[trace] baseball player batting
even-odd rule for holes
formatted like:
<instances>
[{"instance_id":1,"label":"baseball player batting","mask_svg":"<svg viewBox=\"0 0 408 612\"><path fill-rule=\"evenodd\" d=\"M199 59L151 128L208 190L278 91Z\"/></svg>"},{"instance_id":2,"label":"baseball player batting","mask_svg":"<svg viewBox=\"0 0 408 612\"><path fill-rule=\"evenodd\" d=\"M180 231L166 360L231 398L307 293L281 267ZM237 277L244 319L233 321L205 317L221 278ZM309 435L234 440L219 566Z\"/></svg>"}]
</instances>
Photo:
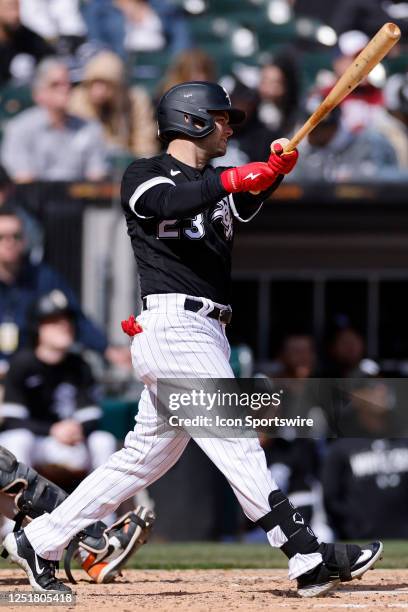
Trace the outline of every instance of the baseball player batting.
<instances>
[{"instance_id":1,"label":"baseball player batting","mask_svg":"<svg viewBox=\"0 0 408 612\"><path fill-rule=\"evenodd\" d=\"M132 336L131 353L136 374L145 383L134 430L128 433L123 448L83 481L75 491L55 510L34 520L23 530L7 536L5 546L12 559L25 570L34 589L38 591L65 591L69 588L53 577L54 565L73 536L92 522L115 509L120 503L157 480L175 464L190 440L190 433L182 429L172 429L156 410L157 380L161 378L233 378L226 328L231 318L229 299L231 256L235 222L249 222L260 210L264 202L293 168L298 156L297 150L282 156L285 140L275 141L269 160L236 167L214 169L209 163L211 159L224 155L234 127L245 119L245 113L231 106L230 98L221 86L209 82L187 82L172 88L161 99L158 106L159 137L169 145L162 155L133 162L125 172L122 183L122 204L140 275L143 309L137 323L129 321L125 327ZM324 594L339 583L361 577L381 557L382 545L379 541L366 546L319 543L302 516L279 489L268 471L263 451L257 438L220 438L197 437L196 442L227 478L248 518L263 528L271 545L280 548L288 559L289 579L297 579L298 595L311 597Z\"/></svg>"}]
</instances>

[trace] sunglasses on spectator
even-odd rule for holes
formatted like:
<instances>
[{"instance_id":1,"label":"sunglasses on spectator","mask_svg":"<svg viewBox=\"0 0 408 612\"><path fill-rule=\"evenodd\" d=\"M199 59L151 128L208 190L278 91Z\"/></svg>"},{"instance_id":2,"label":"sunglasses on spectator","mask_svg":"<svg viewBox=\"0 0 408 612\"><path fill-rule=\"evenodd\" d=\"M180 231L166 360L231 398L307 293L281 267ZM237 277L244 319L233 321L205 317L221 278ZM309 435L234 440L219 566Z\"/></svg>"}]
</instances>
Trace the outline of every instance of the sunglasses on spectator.
<instances>
[{"instance_id":1,"label":"sunglasses on spectator","mask_svg":"<svg viewBox=\"0 0 408 612\"><path fill-rule=\"evenodd\" d=\"M49 81L48 83L48 87L52 89L60 88L64 87L65 88L70 87L70 82L68 81L62 80L58 81L56 80L54 81Z\"/></svg>"},{"instance_id":2,"label":"sunglasses on spectator","mask_svg":"<svg viewBox=\"0 0 408 612\"><path fill-rule=\"evenodd\" d=\"M17 242L23 240L23 234L20 232L16 232L12 233L0 233L0 241L2 241L6 239L11 239Z\"/></svg>"}]
</instances>

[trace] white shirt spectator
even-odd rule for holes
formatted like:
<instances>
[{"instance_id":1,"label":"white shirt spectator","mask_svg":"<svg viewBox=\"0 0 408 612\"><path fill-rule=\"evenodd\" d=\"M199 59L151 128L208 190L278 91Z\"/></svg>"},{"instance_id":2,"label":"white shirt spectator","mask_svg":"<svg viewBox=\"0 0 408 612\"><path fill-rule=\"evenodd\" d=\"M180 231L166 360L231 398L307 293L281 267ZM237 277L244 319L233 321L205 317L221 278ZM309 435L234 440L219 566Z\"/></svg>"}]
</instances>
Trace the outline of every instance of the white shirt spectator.
<instances>
[{"instance_id":1,"label":"white shirt spectator","mask_svg":"<svg viewBox=\"0 0 408 612\"><path fill-rule=\"evenodd\" d=\"M125 26L126 30L125 41L125 48L130 51L153 51L163 49L166 44L162 21L157 13L149 3L145 0L118 0L117 4L125 16Z\"/></svg>"},{"instance_id":2,"label":"white shirt spectator","mask_svg":"<svg viewBox=\"0 0 408 612\"><path fill-rule=\"evenodd\" d=\"M78 37L85 36L87 31L85 23L82 18L79 4L79 0L20 0L20 11L22 23L26 26L44 38L49 39L55 39L61 36L74 36Z\"/></svg>"}]
</instances>

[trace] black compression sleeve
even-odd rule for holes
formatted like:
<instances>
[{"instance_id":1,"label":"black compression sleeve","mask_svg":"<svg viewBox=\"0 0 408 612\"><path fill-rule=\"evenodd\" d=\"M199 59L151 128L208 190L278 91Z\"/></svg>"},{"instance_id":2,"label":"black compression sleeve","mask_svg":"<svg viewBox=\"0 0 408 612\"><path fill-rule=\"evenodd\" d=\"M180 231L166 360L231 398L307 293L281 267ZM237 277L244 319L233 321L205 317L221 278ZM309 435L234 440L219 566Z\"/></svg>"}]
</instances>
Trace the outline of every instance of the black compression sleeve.
<instances>
[{"instance_id":1,"label":"black compression sleeve","mask_svg":"<svg viewBox=\"0 0 408 612\"><path fill-rule=\"evenodd\" d=\"M222 186L221 180L216 174L197 181L185 183L171 187L167 184L160 184L146 191L138 200L135 205L135 212L146 217L154 217L162 219L187 218L194 216L205 210L215 201L224 197L228 194Z\"/></svg>"}]
</instances>

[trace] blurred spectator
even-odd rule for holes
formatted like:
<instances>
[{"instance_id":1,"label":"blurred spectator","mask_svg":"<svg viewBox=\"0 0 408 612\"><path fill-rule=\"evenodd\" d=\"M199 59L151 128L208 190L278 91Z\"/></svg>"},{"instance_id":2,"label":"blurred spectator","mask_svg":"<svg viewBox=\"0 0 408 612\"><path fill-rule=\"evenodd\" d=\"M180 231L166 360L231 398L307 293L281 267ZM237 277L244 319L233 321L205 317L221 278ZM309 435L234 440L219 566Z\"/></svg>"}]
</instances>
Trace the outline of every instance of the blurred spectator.
<instances>
[{"instance_id":1,"label":"blurred spectator","mask_svg":"<svg viewBox=\"0 0 408 612\"><path fill-rule=\"evenodd\" d=\"M176 85L188 81L216 81L216 70L214 62L211 56L201 49L192 49L180 53L176 56L170 65L162 81L159 86L158 97L164 94L167 90Z\"/></svg>"},{"instance_id":2,"label":"blurred spectator","mask_svg":"<svg viewBox=\"0 0 408 612\"><path fill-rule=\"evenodd\" d=\"M406 514L406 509L408 502L408 441L404 439L387 439L387 431L393 416L393 393L383 380L374 381L366 379L357 381L353 393L350 409L355 412L354 427L345 431L360 437L339 439L330 444L323 466L322 479L326 509L332 525L340 539L367 538L375 537L390 538L404 538L408 536L408 524Z\"/></svg>"},{"instance_id":3,"label":"blurred spectator","mask_svg":"<svg viewBox=\"0 0 408 612\"><path fill-rule=\"evenodd\" d=\"M386 136L394 148L397 156L400 168L408 169L408 75L395 74L388 79L386 84L384 93L385 97L385 109L384 113L376 118L374 127L385 136Z\"/></svg>"},{"instance_id":4,"label":"blurred spectator","mask_svg":"<svg viewBox=\"0 0 408 612\"><path fill-rule=\"evenodd\" d=\"M361 30L369 36L373 36L386 22L391 21L398 24L405 36L408 32L408 8L405 0L344 0L338 4L331 21L334 28L339 34L349 30Z\"/></svg>"},{"instance_id":5,"label":"blurred spectator","mask_svg":"<svg viewBox=\"0 0 408 612\"><path fill-rule=\"evenodd\" d=\"M53 48L37 34L21 24L19 5L19 0L0 0L0 85L5 84L9 79L13 77L20 80L28 80L32 75L34 65L43 58L53 53Z\"/></svg>"},{"instance_id":6,"label":"blurred spectator","mask_svg":"<svg viewBox=\"0 0 408 612\"><path fill-rule=\"evenodd\" d=\"M174 0L150 0L151 5L160 17L164 30L167 41L167 48L170 54L174 55L193 46L191 34L188 25L188 21L185 17L180 3Z\"/></svg>"},{"instance_id":7,"label":"blurred spectator","mask_svg":"<svg viewBox=\"0 0 408 612\"><path fill-rule=\"evenodd\" d=\"M346 326L336 330L329 343L327 375L332 377L343 378L361 375L361 366L365 353L365 342L363 337L357 330L350 326Z\"/></svg>"},{"instance_id":8,"label":"blurred spectator","mask_svg":"<svg viewBox=\"0 0 408 612\"><path fill-rule=\"evenodd\" d=\"M278 376L281 378L307 378L313 376L316 368L317 358L315 343L313 337L307 334L289 334L284 339L282 345L274 371L273 376Z\"/></svg>"},{"instance_id":9,"label":"blurred spectator","mask_svg":"<svg viewBox=\"0 0 408 612\"><path fill-rule=\"evenodd\" d=\"M44 263L34 264L28 260L25 254L25 239L22 222L15 210L10 206L2 206L0 210L0 363L2 372L6 371L8 361L17 348L25 346L27 342L30 322L29 304L42 295L56 289L62 291L68 298L70 309L75 313L78 332L78 341L86 347L105 355L109 361L119 364L126 364L129 360L129 351L127 347L123 349L108 346L105 334L97 327L83 313L74 294L67 284L55 271Z\"/></svg>"},{"instance_id":10,"label":"blurred spectator","mask_svg":"<svg viewBox=\"0 0 408 612\"><path fill-rule=\"evenodd\" d=\"M64 63L57 59L50 58L42 61L38 66L33 85L33 98L38 106L26 110L11 120L6 126L2 146L2 161L7 170L16 182L28 182L36 180L101 180L107 173L106 151L104 145L102 129L96 122L90 122L68 114L68 108L71 90L71 85L67 68Z\"/></svg>"},{"instance_id":11,"label":"blurred spectator","mask_svg":"<svg viewBox=\"0 0 408 612\"><path fill-rule=\"evenodd\" d=\"M231 93L231 98L234 104L246 112L246 121L241 125L234 128L234 133L229 142L227 154L221 158L212 161L214 165L231 165L235 166L244 164L254 159L267 159L270 153L270 145L273 140L284 135L289 135L293 130L298 108L299 87L297 69L290 56L282 55L266 63L261 69L259 85L257 89L248 87L236 78Z\"/></svg>"},{"instance_id":12,"label":"blurred spectator","mask_svg":"<svg viewBox=\"0 0 408 612\"><path fill-rule=\"evenodd\" d=\"M102 51L93 57L85 66L83 83L73 89L70 104L70 112L75 115L87 120L97 120L103 125L106 144L109 150L113 152L130 152L137 156L150 156L158 152L157 129L152 106L149 97L143 88L136 87L128 88L126 84L124 65L120 57L109 51Z\"/></svg>"},{"instance_id":13,"label":"blurred spectator","mask_svg":"<svg viewBox=\"0 0 408 612\"><path fill-rule=\"evenodd\" d=\"M0 164L0 208L11 203L14 207L23 224L24 230L26 237L26 247L31 261L41 261L43 254L43 230L38 221L26 210L15 202L15 186L5 169Z\"/></svg>"},{"instance_id":14,"label":"blurred spectator","mask_svg":"<svg viewBox=\"0 0 408 612\"><path fill-rule=\"evenodd\" d=\"M299 146L299 161L295 169L291 174L289 180L294 181L326 181L331 182L371 180L383 180L398 169L398 163L393 147L380 133L370 128L354 134L341 124L341 111L338 107L317 126ZM306 113L307 117L315 110L322 100L321 96L314 96L307 101Z\"/></svg>"},{"instance_id":15,"label":"blurred spectator","mask_svg":"<svg viewBox=\"0 0 408 612\"><path fill-rule=\"evenodd\" d=\"M383 92L381 87L385 83L380 79L378 83L372 83L372 75L368 75L354 91L349 94L341 104L342 116L342 124L351 131L355 132L371 126L376 119L383 112L384 100ZM339 37L337 54L333 61L334 81L340 78L369 41L368 36L362 32L358 31L349 31L344 33ZM322 94L326 95L330 88Z\"/></svg>"},{"instance_id":16,"label":"blurred spectator","mask_svg":"<svg viewBox=\"0 0 408 612\"><path fill-rule=\"evenodd\" d=\"M58 48L68 43L68 46L74 46L85 39L87 31L86 26L81 14L80 5L80 0L20 0L21 10L21 20L24 25L32 30L45 39L54 41Z\"/></svg>"},{"instance_id":17,"label":"blurred spectator","mask_svg":"<svg viewBox=\"0 0 408 612\"><path fill-rule=\"evenodd\" d=\"M232 104L246 113L246 120L240 126L234 126L234 132L232 136L229 140L229 145L226 155L212 161L214 166L237 166L245 164L255 159L268 159L270 152L270 144L276 137L275 131L270 129L261 122L258 115L259 96L256 90L250 88L236 80L230 96Z\"/></svg>"},{"instance_id":18,"label":"blurred spectator","mask_svg":"<svg viewBox=\"0 0 408 612\"><path fill-rule=\"evenodd\" d=\"M293 427L279 428L279 436L273 437L261 434L261 442L264 449L268 467L272 476L294 505L299 508L319 537L331 541L332 537L331 530L328 528L324 511L322 493L318 478L320 469L320 459L316 440L305 439L305 430L296 431ZM279 416L287 418L293 416L307 416L312 406L309 384L305 381L315 373L317 358L314 340L310 335L303 333L290 333L284 337L274 368L268 374L271 378L273 390L282 389L283 401L280 406ZM249 535L246 539L252 541L265 536L256 532Z\"/></svg>"},{"instance_id":19,"label":"blurred spectator","mask_svg":"<svg viewBox=\"0 0 408 612\"><path fill-rule=\"evenodd\" d=\"M284 399L280 406L280 416L287 418L299 416L307 418L315 405L315 386L307 380L316 375L317 361L317 356L314 338L307 333L289 333L284 337L277 357L267 374L271 379L273 386L283 391ZM297 434L301 437L307 437L307 432L301 428L288 427L279 429L279 434L293 441ZM313 435L314 431L309 433Z\"/></svg>"},{"instance_id":20,"label":"blurred spectator","mask_svg":"<svg viewBox=\"0 0 408 612\"><path fill-rule=\"evenodd\" d=\"M293 129L298 110L300 87L297 67L291 57L287 56L280 56L265 64L261 69L260 78L258 89L260 100L258 111L258 116L260 120L269 130L273 130L274 134L274 138L289 134Z\"/></svg>"},{"instance_id":21,"label":"blurred spectator","mask_svg":"<svg viewBox=\"0 0 408 612\"><path fill-rule=\"evenodd\" d=\"M124 39L125 41L125 21L123 13L117 5L117 0L83 0L83 16L85 20L88 32L87 38L92 43L96 43L108 48L117 54L123 57L125 56Z\"/></svg>"},{"instance_id":22,"label":"blurred spectator","mask_svg":"<svg viewBox=\"0 0 408 612\"><path fill-rule=\"evenodd\" d=\"M75 313L70 309L66 296L60 291L55 290L40 298L32 308L30 317L31 335L31 347L19 352L13 357L5 382L4 401L0 408L1 426L0 443L27 465L40 468L47 466L47 476L61 482L60 471L68 472L67 477L79 476L101 465L116 449L116 441L113 435L107 432L98 431L99 421L103 413L98 405L99 395L90 368L80 355L69 352L75 340Z\"/></svg>"},{"instance_id":23,"label":"blurred spectator","mask_svg":"<svg viewBox=\"0 0 408 612\"><path fill-rule=\"evenodd\" d=\"M129 51L155 51L163 49L166 45L166 40L161 19L156 11L147 0L117 0L117 3L125 15L125 48Z\"/></svg>"}]
</instances>

